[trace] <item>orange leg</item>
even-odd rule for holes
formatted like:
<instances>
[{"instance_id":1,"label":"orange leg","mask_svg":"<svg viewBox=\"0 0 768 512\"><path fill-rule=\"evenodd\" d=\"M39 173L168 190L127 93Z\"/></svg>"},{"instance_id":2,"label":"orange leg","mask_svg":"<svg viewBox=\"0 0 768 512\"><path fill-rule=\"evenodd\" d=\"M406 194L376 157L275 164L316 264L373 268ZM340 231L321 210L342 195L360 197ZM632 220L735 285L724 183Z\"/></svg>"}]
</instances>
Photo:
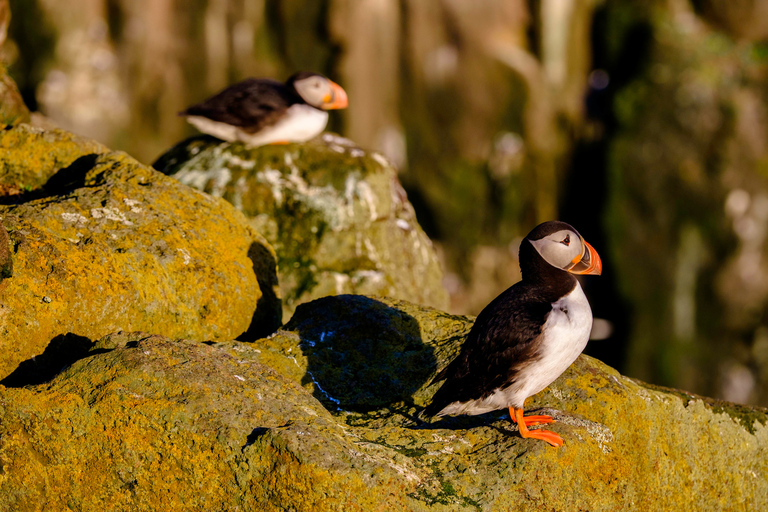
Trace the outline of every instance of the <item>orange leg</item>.
<instances>
[{"instance_id":1,"label":"orange leg","mask_svg":"<svg viewBox=\"0 0 768 512\"><path fill-rule=\"evenodd\" d=\"M535 416L523 417L524 409L517 409L510 406L509 411L513 422L517 423L520 435L524 438L531 438L543 440L556 447L562 446L563 440L559 435L553 432L545 430L529 430L527 426L542 423L551 423L555 420L549 416Z\"/></svg>"},{"instance_id":2,"label":"orange leg","mask_svg":"<svg viewBox=\"0 0 768 512\"><path fill-rule=\"evenodd\" d=\"M528 426L541 424L552 423L556 421L550 416L544 415L534 415L532 416L524 416L524 422L526 427ZM514 413L515 409L513 407L509 407L510 416L513 422L517 423L518 421Z\"/></svg>"}]
</instances>

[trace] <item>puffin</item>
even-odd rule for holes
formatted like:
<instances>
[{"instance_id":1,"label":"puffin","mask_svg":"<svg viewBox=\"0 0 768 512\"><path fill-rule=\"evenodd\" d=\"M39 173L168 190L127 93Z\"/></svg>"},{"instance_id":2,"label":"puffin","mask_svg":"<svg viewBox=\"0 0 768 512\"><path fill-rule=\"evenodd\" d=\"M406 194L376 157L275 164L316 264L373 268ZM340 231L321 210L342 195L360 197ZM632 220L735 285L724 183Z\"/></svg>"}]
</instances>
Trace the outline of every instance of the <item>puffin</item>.
<instances>
[{"instance_id":1,"label":"puffin","mask_svg":"<svg viewBox=\"0 0 768 512\"><path fill-rule=\"evenodd\" d=\"M306 141L320 134L325 128L329 117L328 110L345 108L348 102L346 93L342 87L320 74L309 72L297 72L284 83L267 78L250 78L226 88L217 94L179 113L191 124L202 132L229 142L241 141L250 146Z\"/></svg>"},{"instance_id":2,"label":"puffin","mask_svg":"<svg viewBox=\"0 0 768 512\"><path fill-rule=\"evenodd\" d=\"M427 417L450 415L476 415L507 408L512 421L516 423L521 437L543 440L555 447L563 446L563 438L556 433L541 429L528 429L528 426L555 422L552 417L544 415L524 416L524 405L527 398L540 392L565 371L577 358L588 342L593 319L589 303L575 274L599 275L602 271L602 262L596 250L569 224L558 221L549 221L536 226L522 241L518 252L522 279L499 295L481 311L455 359L435 376L432 382L444 381L422 414Z\"/></svg>"}]
</instances>

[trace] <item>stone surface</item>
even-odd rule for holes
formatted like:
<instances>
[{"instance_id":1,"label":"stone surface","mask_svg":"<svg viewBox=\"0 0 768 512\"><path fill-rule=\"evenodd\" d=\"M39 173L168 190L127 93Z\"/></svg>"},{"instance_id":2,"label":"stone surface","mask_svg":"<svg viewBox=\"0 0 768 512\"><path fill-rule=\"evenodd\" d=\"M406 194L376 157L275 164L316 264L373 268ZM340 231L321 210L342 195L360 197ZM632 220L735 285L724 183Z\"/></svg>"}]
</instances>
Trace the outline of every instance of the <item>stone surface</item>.
<instances>
[{"instance_id":1,"label":"stone surface","mask_svg":"<svg viewBox=\"0 0 768 512\"><path fill-rule=\"evenodd\" d=\"M22 512L46 507L53 510L255 510L308 510L403 510L416 501L400 491L406 485L386 450L359 448L355 437L300 386L258 362L258 352L249 343L218 346L146 335L106 337L94 347L94 355L75 364L49 384L37 389L0 389L0 508Z\"/></svg>"},{"instance_id":2,"label":"stone surface","mask_svg":"<svg viewBox=\"0 0 768 512\"><path fill-rule=\"evenodd\" d=\"M239 143L230 144L205 136L192 138L179 144L159 159L153 166L185 184L226 199L246 214L254 226L275 247L285 318L292 314L297 304L323 296L350 293L390 296L445 309L448 300L447 293L442 286L442 273L431 243L418 224L411 207L391 165L380 155L363 151L346 139L326 134L305 144L278 145L249 148Z\"/></svg>"},{"instance_id":3,"label":"stone surface","mask_svg":"<svg viewBox=\"0 0 768 512\"><path fill-rule=\"evenodd\" d=\"M49 347L54 352L41 360L52 361L72 348L118 330L144 330L173 337L201 340L221 340L269 334L281 323L272 249L230 204L182 185L120 153L95 154L90 143L79 147L73 138L59 145L44 134L38 134L0 157L0 168L13 173L37 172L34 179L69 161L73 161L48 180L44 187L25 194L7 195L0 205L0 219L9 234L12 247L13 276L0 282L0 378L8 376L15 382L43 369L34 360ZM0 132L0 147L10 139L23 140L14 129ZM53 143L61 152L50 151Z\"/></svg>"},{"instance_id":4,"label":"stone surface","mask_svg":"<svg viewBox=\"0 0 768 512\"><path fill-rule=\"evenodd\" d=\"M93 160L94 156L108 152L108 148L97 142L63 130L56 129L48 130L25 124L21 124L10 129L0 131L0 189L1 195L11 195L38 189L47 182L49 178L62 169L70 167L79 159L84 163Z\"/></svg>"},{"instance_id":5,"label":"stone surface","mask_svg":"<svg viewBox=\"0 0 768 512\"><path fill-rule=\"evenodd\" d=\"M560 450L540 441L520 438L502 411L478 417L450 418L428 424L415 418L436 388L428 384L432 375L455 354L472 321L406 302L357 296L324 298L299 307L292 321L274 335L255 344L235 342L204 344L137 333L106 336L92 347L89 357L76 362L48 383L32 387L0 389L0 508L22 511L44 508L84 510L495 510L762 510L768 506L768 435L766 410L710 400L675 390L655 388L623 376L595 360L583 355L562 377L529 404L529 410L540 407L560 420L551 427L566 439Z\"/></svg>"}]
</instances>

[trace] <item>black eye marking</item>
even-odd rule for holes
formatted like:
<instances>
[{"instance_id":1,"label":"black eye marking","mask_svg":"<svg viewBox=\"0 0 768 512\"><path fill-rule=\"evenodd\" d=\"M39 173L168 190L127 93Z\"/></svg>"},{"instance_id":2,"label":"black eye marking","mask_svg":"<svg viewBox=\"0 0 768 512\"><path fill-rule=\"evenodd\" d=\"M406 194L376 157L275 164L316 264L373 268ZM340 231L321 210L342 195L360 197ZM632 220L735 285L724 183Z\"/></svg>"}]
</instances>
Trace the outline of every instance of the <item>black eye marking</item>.
<instances>
[{"instance_id":1,"label":"black eye marking","mask_svg":"<svg viewBox=\"0 0 768 512\"><path fill-rule=\"evenodd\" d=\"M569 246L570 242L570 235L569 234L559 243L565 244L563 245Z\"/></svg>"}]
</instances>

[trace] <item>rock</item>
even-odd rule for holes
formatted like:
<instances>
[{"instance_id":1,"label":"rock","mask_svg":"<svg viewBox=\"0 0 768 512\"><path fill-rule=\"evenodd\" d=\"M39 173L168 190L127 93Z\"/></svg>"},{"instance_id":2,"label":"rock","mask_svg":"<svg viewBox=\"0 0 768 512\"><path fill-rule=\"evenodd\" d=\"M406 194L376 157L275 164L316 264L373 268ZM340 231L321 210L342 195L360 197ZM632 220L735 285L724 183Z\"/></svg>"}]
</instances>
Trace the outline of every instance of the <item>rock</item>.
<instances>
[{"instance_id":1,"label":"rock","mask_svg":"<svg viewBox=\"0 0 768 512\"><path fill-rule=\"evenodd\" d=\"M146 335L110 335L94 347L95 355L75 363L40 393L30 388L14 389L0 388L0 507L4 510L70 509L89 510L253 510L256 503L259 510L349 510L404 510L419 502L401 491L404 480L386 449L359 447L357 438L298 385L258 362L258 351L248 343L222 347ZM83 479L73 477L82 470Z\"/></svg>"},{"instance_id":2,"label":"rock","mask_svg":"<svg viewBox=\"0 0 768 512\"><path fill-rule=\"evenodd\" d=\"M442 273L432 244L419 226L394 170L380 154L364 152L346 139L327 134L305 144L278 145L250 148L238 143L224 143L210 137L196 137L180 143L154 163L154 167L186 184L228 200L248 216L252 224L275 248L278 258L278 271L285 317L289 318L298 304L323 296L350 293L390 296L440 308L447 308L448 296L442 285Z\"/></svg>"},{"instance_id":3,"label":"rock","mask_svg":"<svg viewBox=\"0 0 768 512\"><path fill-rule=\"evenodd\" d=\"M560 450L533 439L520 439L503 411L476 417L449 418L425 425L414 418L437 387L428 381L456 352L472 321L401 301L355 296L327 297L299 307L287 328L255 344L232 342L204 344L137 333L109 335L92 347L90 354L42 386L0 389L0 509L25 511L44 508L87 510L167 510L183 508L202 510L499 510L608 511L629 509L762 510L768 506L768 450L767 411L703 398L674 390L656 388L625 377L590 357L582 356L561 378L529 404L530 409L545 406L559 421L550 427L566 439Z\"/></svg>"},{"instance_id":4,"label":"rock","mask_svg":"<svg viewBox=\"0 0 768 512\"><path fill-rule=\"evenodd\" d=\"M60 153L49 149L57 145L42 133L8 153L0 153L0 168L25 171L24 166L44 174L71 159L72 163L58 171L39 191L7 197L0 207L0 220L9 233L12 249L13 276L0 283L0 378L7 377L4 384L37 382L67 363L58 358L69 353L69 359L88 347L88 341L119 330L143 330L173 337L200 340L224 340L244 336L251 339L268 334L281 323L272 249L228 203L184 186L118 152L98 154L86 143L77 157L77 141L73 139L61 144ZM1 132L4 141L16 136L15 129ZM51 134L54 141L62 134Z\"/></svg>"},{"instance_id":5,"label":"rock","mask_svg":"<svg viewBox=\"0 0 768 512\"><path fill-rule=\"evenodd\" d=\"M60 129L46 130L26 124L21 124L10 129L0 131L0 195L12 195L37 189L46 183L48 179L62 169L70 167L74 164L78 167L82 164L88 165L97 155L109 152L108 148L97 142Z\"/></svg>"}]
</instances>

